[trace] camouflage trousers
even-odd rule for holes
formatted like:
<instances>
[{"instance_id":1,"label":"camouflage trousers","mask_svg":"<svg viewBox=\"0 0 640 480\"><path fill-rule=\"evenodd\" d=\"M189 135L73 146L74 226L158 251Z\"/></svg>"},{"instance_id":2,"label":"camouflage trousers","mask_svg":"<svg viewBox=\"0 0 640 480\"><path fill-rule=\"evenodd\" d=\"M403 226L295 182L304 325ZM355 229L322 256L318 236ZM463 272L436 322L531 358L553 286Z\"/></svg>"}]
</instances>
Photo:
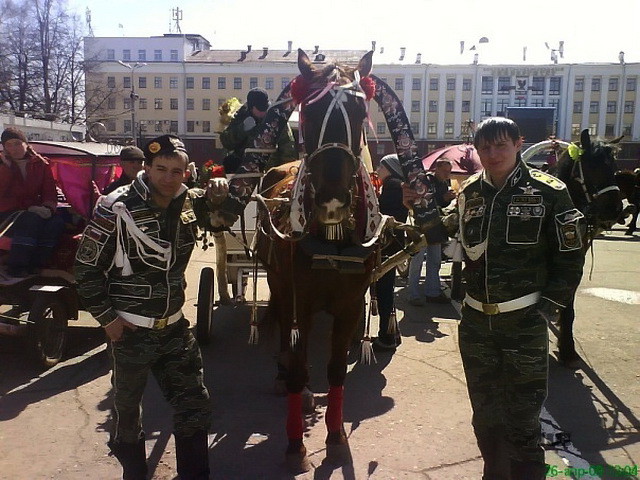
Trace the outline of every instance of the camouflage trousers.
<instances>
[{"instance_id":1,"label":"camouflage trousers","mask_svg":"<svg viewBox=\"0 0 640 480\"><path fill-rule=\"evenodd\" d=\"M174 410L174 434L187 438L200 431L208 431L211 423L212 410L209 394L203 380L203 364L201 354L195 338L189 329L189 322L184 318L161 330L155 330L139 327L134 331L125 328L123 339L117 342L111 342L112 372L112 382L114 398L111 438L111 442L137 443L144 435L142 428L142 399L149 373L153 374L165 398Z\"/></svg>"},{"instance_id":2,"label":"camouflage trousers","mask_svg":"<svg viewBox=\"0 0 640 480\"><path fill-rule=\"evenodd\" d=\"M548 333L546 320L537 312L535 305L516 311L492 316L486 315L465 305L462 310L462 320L459 326L459 343L473 414L472 423L483 457L491 456L492 452L483 452L483 447L494 441L504 444L511 462L528 462L544 465L544 449L540 446L541 435L540 412L547 395L548 365Z\"/></svg>"}]
</instances>

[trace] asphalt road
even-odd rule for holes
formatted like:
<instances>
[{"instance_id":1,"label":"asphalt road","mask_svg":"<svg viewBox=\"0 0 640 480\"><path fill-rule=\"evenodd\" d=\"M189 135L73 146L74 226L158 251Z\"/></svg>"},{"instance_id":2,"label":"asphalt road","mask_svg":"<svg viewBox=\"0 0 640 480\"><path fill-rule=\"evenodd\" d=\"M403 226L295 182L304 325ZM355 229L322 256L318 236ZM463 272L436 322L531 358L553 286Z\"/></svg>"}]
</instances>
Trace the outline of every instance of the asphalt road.
<instances>
[{"instance_id":1,"label":"asphalt road","mask_svg":"<svg viewBox=\"0 0 640 480\"><path fill-rule=\"evenodd\" d=\"M284 467L286 400L273 394L275 342L264 331L257 346L248 346L250 308L246 306L216 308L212 344L202 348L207 384L211 391L215 417L209 443L213 479L480 479L482 465L470 425L471 415L457 343L457 305L409 306L401 280L397 288L402 345L395 354L377 354L377 363L369 366L358 364L354 354L346 383L344 419L354 461L352 466L336 467L324 462L327 339L330 318L318 316L310 358L313 389L318 403L314 414L307 417L306 443L314 470L297 476L289 475ZM640 463L640 236L625 237L620 227L595 242L594 258L587 257L586 273L577 296L576 339L584 362L578 371L567 370L557 364L551 344L550 391L543 420L549 444L570 437L570 442L549 447L546 461L552 465L548 478L626 478L615 473L613 469ZM66 360L45 373L31 363L20 339L0 337L0 479L116 479L121 475L116 461L107 455L110 395L108 363L102 333L92 320L70 327L71 339ZM148 456L154 480L175 477L175 459L171 428L171 413L153 380L149 381L144 404ZM213 252L196 251L189 270L187 315L194 319L199 270L213 261ZM268 296L263 282L257 292L262 301ZM586 471L565 472L567 465Z\"/></svg>"}]
</instances>

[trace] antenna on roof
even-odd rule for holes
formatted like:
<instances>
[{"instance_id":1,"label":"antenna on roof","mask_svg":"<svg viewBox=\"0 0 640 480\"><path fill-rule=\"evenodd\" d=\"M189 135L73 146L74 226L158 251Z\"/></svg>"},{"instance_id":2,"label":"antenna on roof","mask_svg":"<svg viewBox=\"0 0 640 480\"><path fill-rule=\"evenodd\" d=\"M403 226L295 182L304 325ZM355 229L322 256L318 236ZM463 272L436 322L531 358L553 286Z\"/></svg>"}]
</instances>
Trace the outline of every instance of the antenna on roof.
<instances>
[{"instance_id":1,"label":"antenna on roof","mask_svg":"<svg viewBox=\"0 0 640 480\"><path fill-rule=\"evenodd\" d=\"M175 27L177 31L177 33L182 34L180 24L179 22L183 19L183 11L177 7L174 9L172 9L172 18L175 22Z\"/></svg>"},{"instance_id":2,"label":"antenna on roof","mask_svg":"<svg viewBox=\"0 0 640 480\"><path fill-rule=\"evenodd\" d=\"M85 17L86 21L89 31L89 36L93 38L94 34L91 24L91 11L87 6L85 13Z\"/></svg>"}]
</instances>

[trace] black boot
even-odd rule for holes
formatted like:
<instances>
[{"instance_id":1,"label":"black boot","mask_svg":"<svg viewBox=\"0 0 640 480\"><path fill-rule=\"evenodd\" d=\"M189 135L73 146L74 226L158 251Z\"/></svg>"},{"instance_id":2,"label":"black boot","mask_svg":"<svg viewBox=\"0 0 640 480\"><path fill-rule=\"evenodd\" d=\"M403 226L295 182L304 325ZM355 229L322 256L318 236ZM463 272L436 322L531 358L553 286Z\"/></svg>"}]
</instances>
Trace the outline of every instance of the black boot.
<instances>
[{"instance_id":1,"label":"black boot","mask_svg":"<svg viewBox=\"0 0 640 480\"><path fill-rule=\"evenodd\" d=\"M135 444L120 442L115 442L109 441L108 444L112 454L116 457L122 466L123 470L123 480L147 480L148 469L146 459L145 442L143 437Z\"/></svg>"},{"instance_id":2,"label":"black boot","mask_svg":"<svg viewBox=\"0 0 640 480\"><path fill-rule=\"evenodd\" d=\"M503 442L501 435L487 433L479 434L476 430L477 443L482 456L484 463L482 480L509 480L509 463L505 454Z\"/></svg>"},{"instance_id":3,"label":"black boot","mask_svg":"<svg viewBox=\"0 0 640 480\"><path fill-rule=\"evenodd\" d=\"M546 465L544 462L530 461L523 461L511 460L511 478L519 480L544 480L546 477Z\"/></svg>"},{"instance_id":4,"label":"black boot","mask_svg":"<svg viewBox=\"0 0 640 480\"><path fill-rule=\"evenodd\" d=\"M209 465L208 437L206 431L200 431L189 437L182 437L175 435L176 454L177 470L180 480L205 480L209 479L210 470Z\"/></svg>"}]
</instances>

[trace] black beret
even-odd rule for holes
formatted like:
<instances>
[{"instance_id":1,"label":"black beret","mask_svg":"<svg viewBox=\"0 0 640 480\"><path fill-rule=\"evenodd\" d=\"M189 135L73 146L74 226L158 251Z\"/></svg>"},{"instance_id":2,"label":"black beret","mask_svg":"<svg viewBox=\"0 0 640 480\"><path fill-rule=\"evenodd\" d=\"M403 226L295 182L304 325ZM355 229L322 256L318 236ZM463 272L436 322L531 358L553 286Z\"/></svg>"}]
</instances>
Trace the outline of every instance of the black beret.
<instances>
[{"instance_id":1,"label":"black beret","mask_svg":"<svg viewBox=\"0 0 640 480\"><path fill-rule=\"evenodd\" d=\"M143 151L137 147L133 146L126 146L121 149L120 154L120 159L124 161L130 160L131 161L143 161L145 158Z\"/></svg>"},{"instance_id":2,"label":"black beret","mask_svg":"<svg viewBox=\"0 0 640 480\"><path fill-rule=\"evenodd\" d=\"M146 144L144 148L144 155L147 160L151 160L157 156L170 154L176 152L182 152L187 153L184 144L179 137L172 135L162 135L162 136L155 138Z\"/></svg>"},{"instance_id":3,"label":"black beret","mask_svg":"<svg viewBox=\"0 0 640 480\"><path fill-rule=\"evenodd\" d=\"M12 139L18 139L26 143L28 142L27 138L23 132L17 128L13 127L7 127L2 133L0 138L0 142L4 145L5 142Z\"/></svg>"},{"instance_id":4,"label":"black beret","mask_svg":"<svg viewBox=\"0 0 640 480\"><path fill-rule=\"evenodd\" d=\"M248 92L247 99L247 106L249 110L254 106L260 111L267 111L269 107L269 99L266 90L259 88L253 88Z\"/></svg>"}]
</instances>

